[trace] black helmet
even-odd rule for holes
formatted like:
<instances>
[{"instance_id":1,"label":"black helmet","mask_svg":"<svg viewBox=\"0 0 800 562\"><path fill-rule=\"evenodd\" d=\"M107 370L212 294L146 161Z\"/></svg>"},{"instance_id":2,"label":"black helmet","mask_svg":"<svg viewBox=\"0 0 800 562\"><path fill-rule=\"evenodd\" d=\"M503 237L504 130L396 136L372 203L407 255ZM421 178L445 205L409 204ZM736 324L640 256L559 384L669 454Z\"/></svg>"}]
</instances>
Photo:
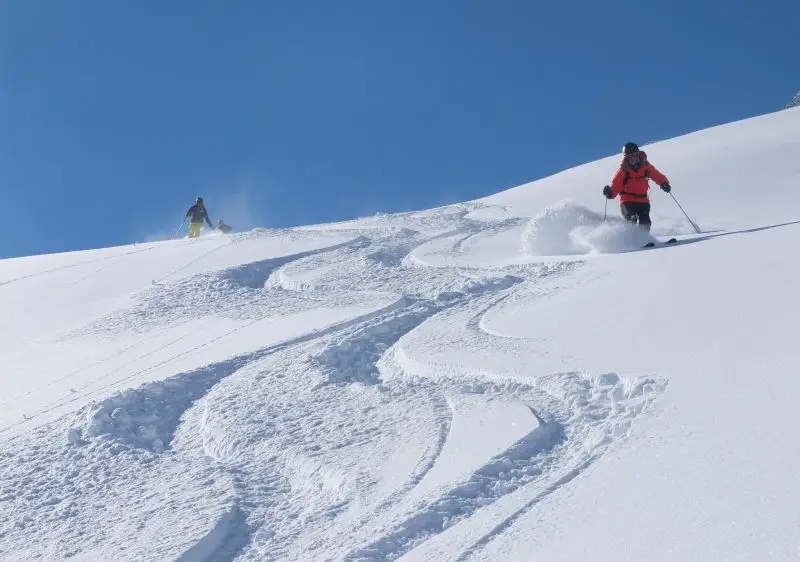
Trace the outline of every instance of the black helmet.
<instances>
[{"instance_id":1,"label":"black helmet","mask_svg":"<svg viewBox=\"0 0 800 562\"><path fill-rule=\"evenodd\" d=\"M204 202L203 198L201 197L197 197L196 199L196 203L199 204L203 204Z\"/></svg>"},{"instance_id":2,"label":"black helmet","mask_svg":"<svg viewBox=\"0 0 800 562\"><path fill-rule=\"evenodd\" d=\"M637 144L633 142L628 142L624 145L623 150L624 155L635 154L639 152L639 148Z\"/></svg>"}]
</instances>

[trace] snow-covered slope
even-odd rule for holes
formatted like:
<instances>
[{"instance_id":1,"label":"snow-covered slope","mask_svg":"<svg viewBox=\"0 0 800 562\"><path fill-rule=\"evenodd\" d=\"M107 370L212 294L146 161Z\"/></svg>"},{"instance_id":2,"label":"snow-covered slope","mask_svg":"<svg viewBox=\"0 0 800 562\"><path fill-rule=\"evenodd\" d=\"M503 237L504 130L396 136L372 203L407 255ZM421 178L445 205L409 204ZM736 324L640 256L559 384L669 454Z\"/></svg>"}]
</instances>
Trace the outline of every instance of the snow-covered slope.
<instances>
[{"instance_id":1,"label":"snow-covered slope","mask_svg":"<svg viewBox=\"0 0 800 562\"><path fill-rule=\"evenodd\" d=\"M602 190L618 164L618 155L477 201L422 212L380 216L348 222L1 261L0 282L0 558L7 560L585 560L795 560L800 552L800 445L797 410L800 352L793 343L800 304L796 296L796 249L800 235L800 173L791 166L800 151L800 110L792 109L646 146L650 159L669 177L679 201L705 232L696 235L671 197L653 190L654 236L679 235L678 244L638 250L648 237L621 224L614 201L604 222Z\"/></svg>"}]
</instances>

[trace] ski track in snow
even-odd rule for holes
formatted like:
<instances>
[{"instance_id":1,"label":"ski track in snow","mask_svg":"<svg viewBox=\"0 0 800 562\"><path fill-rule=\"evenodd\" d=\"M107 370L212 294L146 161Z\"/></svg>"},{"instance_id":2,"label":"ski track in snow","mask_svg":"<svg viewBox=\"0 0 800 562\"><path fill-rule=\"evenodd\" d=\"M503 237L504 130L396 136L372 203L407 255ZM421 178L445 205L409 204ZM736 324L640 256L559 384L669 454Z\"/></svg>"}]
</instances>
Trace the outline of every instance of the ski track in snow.
<instances>
[{"instance_id":1,"label":"ski track in snow","mask_svg":"<svg viewBox=\"0 0 800 562\"><path fill-rule=\"evenodd\" d=\"M319 249L170 280L208 254L172 270L134 297L130 305L63 336L64 342L138 332L145 341L199 317L216 317L239 323L238 327L157 362L155 357L190 335L176 333L160 347L112 369L104 362L136 348L136 343L92 364L98 373L31 417L93 399L75 412L5 441L0 451L0 507L7 521L0 530L0 557L24 560L42 558L218 560L370 560L453 558L453 549L436 550L451 541L462 559L473 555L540 499L571 480L632 428L632 422L667 385L659 378L561 370L544 343L494 334L481 323L488 311L505 300L542 298L568 288L579 261L560 261L483 268L470 264L470 252L498 237L529 236L529 219L514 217L484 221L469 216L483 207L472 203L424 213L409 213L325 227L334 232L352 231L353 240ZM126 390L121 383L170 364L222 339L230 340L272 318L313 312L323 307L343 311L338 318L315 329ZM484 451L457 464L458 440L486 425L497 428ZM478 533L464 540L459 531L479 514ZM102 269L125 260L125 253L100 264ZM224 251L239 238L208 251ZM530 249L525 239L517 239L517 248ZM27 552L10 549L28 543ZM0 284L25 281L26 275Z\"/></svg>"},{"instance_id":2,"label":"ski track in snow","mask_svg":"<svg viewBox=\"0 0 800 562\"><path fill-rule=\"evenodd\" d=\"M130 250L122 254L106 256L84 260L49 269L43 271L39 271L9 279L0 281L0 287L6 286L23 281L63 271L69 269L78 268L99 263L104 263L101 267L86 274L87 275L74 282L79 282L86 279L92 275L114 265L121 260L132 255L146 252L153 249L152 245L147 247Z\"/></svg>"}]
</instances>

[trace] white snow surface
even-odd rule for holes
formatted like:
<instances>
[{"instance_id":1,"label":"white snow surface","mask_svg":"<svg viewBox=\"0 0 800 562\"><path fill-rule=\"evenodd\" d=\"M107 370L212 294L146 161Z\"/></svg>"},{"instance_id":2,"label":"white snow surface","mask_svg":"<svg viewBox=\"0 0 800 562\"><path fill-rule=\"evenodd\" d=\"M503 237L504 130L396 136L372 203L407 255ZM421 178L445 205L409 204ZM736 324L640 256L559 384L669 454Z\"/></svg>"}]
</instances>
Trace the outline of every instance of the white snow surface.
<instances>
[{"instance_id":1,"label":"white snow surface","mask_svg":"<svg viewBox=\"0 0 800 562\"><path fill-rule=\"evenodd\" d=\"M420 212L384 215L327 225L274 229L0 261L0 560L348 560L800 560L800 397L797 278L800 223L800 107L718 127L644 147L653 163L670 178L676 198L704 232L696 234L672 198L653 188L653 236L621 223L616 200L607 206L600 192L619 164L616 155L483 199ZM672 237L679 243L640 249L645 242Z\"/></svg>"}]
</instances>

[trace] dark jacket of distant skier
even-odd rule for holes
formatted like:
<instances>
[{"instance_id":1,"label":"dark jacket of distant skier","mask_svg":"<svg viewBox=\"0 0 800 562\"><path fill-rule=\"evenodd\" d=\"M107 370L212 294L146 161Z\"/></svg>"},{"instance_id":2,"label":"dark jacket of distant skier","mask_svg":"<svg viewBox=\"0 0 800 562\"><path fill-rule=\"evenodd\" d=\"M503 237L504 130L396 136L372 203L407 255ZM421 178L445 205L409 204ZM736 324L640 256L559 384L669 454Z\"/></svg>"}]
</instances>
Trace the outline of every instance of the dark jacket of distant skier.
<instances>
[{"instance_id":1,"label":"dark jacket of distant skier","mask_svg":"<svg viewBox=\"0 0 800 562\"><path fill-rule=\"evenodd\" d=\"M201 231L201 227L204 219L208 223L209 227L213 228L213 225L209 217L202 197L198 197L195 204L187 210L186 217L190 217L190 223L188 235L191 238L195 238L199 236Z\"/></svg>"},{"instance_id":2,"label":"dark jacket of distant skier","mask_svg":"<svg viewBox=\"0 0 800 562\"><path fill-rule=\"evenodd\" d=\"M649 180L653 180L667 193L671 192L671 187L666 176L648 161L646 153L640 150L636 143L628 142L623 147L624 156L619 168L614 177L610 186L604 187L603 193L609 200L620 196L621 212L625 220L639 225L649 231L651 224L650 213L651 207L648 195L649 187Z\"/></svg>"},{"instance_id":3,"label":"dark jacket of distant skier","mask_svg":"<svg viewBox=\"0 0 800 562\"><path fill-rule=\"evenodd\" d=\"M217 229L223 233L226 234L232 231L232 227L231 227L225 223L224 223L222 219L221 218L218 222Z\"/></svg>"}]
</instances>

